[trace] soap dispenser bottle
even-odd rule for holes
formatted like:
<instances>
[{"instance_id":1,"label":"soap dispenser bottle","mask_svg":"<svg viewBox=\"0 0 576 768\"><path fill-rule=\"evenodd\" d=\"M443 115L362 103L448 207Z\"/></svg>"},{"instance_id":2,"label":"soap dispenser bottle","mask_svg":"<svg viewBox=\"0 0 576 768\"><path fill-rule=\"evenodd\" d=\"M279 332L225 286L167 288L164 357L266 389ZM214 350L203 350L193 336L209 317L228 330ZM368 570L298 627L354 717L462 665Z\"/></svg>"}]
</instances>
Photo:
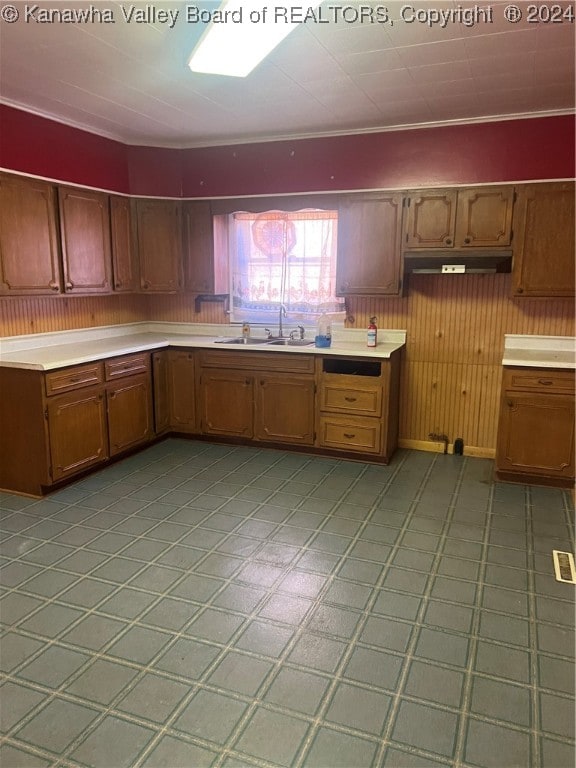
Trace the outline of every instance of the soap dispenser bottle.
<instances>
[{"instance_id":1,"label":"soap dispenser bottle","mask_svg":"<svg viewBox=\"0 0 576 768\"><path fill-rule=\"evenodd\" d=\"M318 348L327 348L331 346L331 323L327 315L323 311L318 320L317 330L315 340L315 346Z\"/></svg>"}]
</instances>

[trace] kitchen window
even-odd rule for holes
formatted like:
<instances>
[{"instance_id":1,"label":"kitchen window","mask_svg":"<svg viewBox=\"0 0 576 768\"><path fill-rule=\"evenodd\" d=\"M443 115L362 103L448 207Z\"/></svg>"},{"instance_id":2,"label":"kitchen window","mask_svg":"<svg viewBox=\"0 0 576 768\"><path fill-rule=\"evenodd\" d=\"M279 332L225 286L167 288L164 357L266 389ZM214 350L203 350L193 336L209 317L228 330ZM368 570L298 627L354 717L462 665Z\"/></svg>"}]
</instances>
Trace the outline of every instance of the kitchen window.
<instances>
[{"instance_id":1,"label":"kitchen window","mask_svg":"<svg viewBox=\"0 0 576 768\"><path fill-rule=\"evenodd\" d=\"M215 243L218 251L227 250L227 255L231 301L231 322L250 322L270 325L277 323L280 309L284 305L289 322L314 322L321 313L344 313L344 300L335 296L336 284L336 256L338 212L334 210L308 209L295 211L271 210L259 213L241 211L225 215L215 215Z\"/></svg>"}]
</instances>

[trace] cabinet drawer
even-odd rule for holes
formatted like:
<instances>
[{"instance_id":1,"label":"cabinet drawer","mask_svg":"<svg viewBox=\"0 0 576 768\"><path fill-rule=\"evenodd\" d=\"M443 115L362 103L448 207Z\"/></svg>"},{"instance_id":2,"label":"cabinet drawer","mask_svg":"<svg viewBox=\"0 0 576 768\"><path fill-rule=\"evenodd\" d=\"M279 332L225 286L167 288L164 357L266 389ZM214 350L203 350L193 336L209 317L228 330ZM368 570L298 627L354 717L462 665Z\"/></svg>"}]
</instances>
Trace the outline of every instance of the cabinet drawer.
<instances>
[{"instance_id":1,"label":"cabinet drawer","mask_svg":"<svg viewBox=\"0 0 576 768\"><path fill-rule=\"evenodd\" d=\"M51 372L45 375L46 395L50 396L85 387L97 384L102 383L104 379L103 367L102 363L93 363Z\"/></svg>"},{"instance_id":2,"label":"cabinet drawer","mask_svg":"<svg viewBox=\"0 0 576 768\"><path fill-rule=\"evenodd\" d=\"M137 354L115 358L105 361L105 375L106 381L113 380L149 371L150 365L150 353Z\"/></svg>"},{"instance_id":3,"label":"cabinet drawer","mask_svg":"<svg viewBox=\"0 0 576 768\"><path fill-rule=\"evenodd\" d=\"M342 388L335 385L323 383L321 387L321 410L335 412L356 413L364 415L377 416L381 416L382 406L382 391L381 387L356 389Z\"/></svg>"},{"instance_id":4,"label":"cabinet drawer","mask_svg":"<svg viewBox=\"0 0 576 768\"><path fill-rule=\"evenodd\" d=\"M333 417L320 417L320 445L326 447L364 453L380 453L381 447L381 424L378 419L362 418L349 419L335 416Z\"/></svg>"},{"instance_id":5,"label":"cabinet drawer","mask_svg":"<svg viewBox=\"0 0 576 768\"><path fill-rule=\"evenodd\" d=\"M540 368L526 369L527 368L520 369L508 368L504 370L503 381L504 389L523 390L529 390L543 392L551 391L565 393L570 393L575 391L575 372L570 370L544 369Z\"/></svg>"}]
</instances>

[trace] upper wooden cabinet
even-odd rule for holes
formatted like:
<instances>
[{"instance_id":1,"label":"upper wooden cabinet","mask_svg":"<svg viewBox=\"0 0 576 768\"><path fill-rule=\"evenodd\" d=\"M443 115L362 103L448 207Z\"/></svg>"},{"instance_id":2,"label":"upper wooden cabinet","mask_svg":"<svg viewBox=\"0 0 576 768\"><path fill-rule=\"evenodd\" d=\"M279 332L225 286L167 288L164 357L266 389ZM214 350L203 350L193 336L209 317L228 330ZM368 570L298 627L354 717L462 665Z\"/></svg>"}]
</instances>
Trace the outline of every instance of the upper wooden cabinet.
<instances>
[{"instance_id":1,"label":"upper wooden cabinet","mask_svg":"<svg viewBox=\"0 0 576 768\"><path fill-rule=\"evenodd\" d=\"M105 293L111 291L111 259L109 203L108 196L103 193L82 189L59 187L60 220L64 279L64 289L66 293Z\"/></svg>"},{"instance_id":2,"label":"upper wooden cabinet","mask_svg":"<svg viewBox=\"0 0 576 768\"><path fill-rule=\"evenodd\" d=\"M137 223L140 270L140 285L143 290L149 292L176 292L182 289L182 209L180 201L168 200L156 200L138 199L137 204Z\"/></svg>"},{"instance_id":3,"label":"upper wooden cabinet","mask_svg":"<svg viewBox=\"0 0 576 768\"><path fill-rule=\"evenodd\" d=\"M514 222L515 235L512 292L515 297L569 297L575 294L575 188L574 181L525 185L518 187L518 197L515 209Z\"/></svg>"},{"instance_id":4,"label":"upper wooden cabinet","mask_svg":"<svg viewBox=\"0 0 576 768\"><path fill-rule=\"evenodd\" d=\"M514 202L514 187L482 187L480 188L453 190L426 190L409 195L405 202L405 229L403 246L405 250L426 249L440 249L497 248L510 247L512 235L512 213Z\"/></svg>"},{"instance_id":5,"label":"upper wooden cabinet","mask_svg":"<svg viewBox=\"0 0 576 768\"><path fill-rule=\"evenodd\" d=\"M402 193L370 196L356 196L342 199L338 211L338 253L336 287L337 295L396 295L400 292L401 236L402 210Z\"/></svg>"},{"instance_id":6,"label":"upper wooden cabinet","mask_svg":"<svg viewBox=\"0 0 576 768\"><path fill-rule=\"evenodd\" d=\"M61 291L61 279L56 220L55 188L51 184L33 179L0 175L0 293L6 295L29 294L46 294Z\"/></svg>"},{"instance_id":7,"label":"upper wooden cabinet","mask_svg":"<svg viewBox=\"0 0 576 768\"><path fill-rule=\"evenodd\" d=\"M128 197L112 196L110 200L110 217L113 273L113 286L115 292L134 292L139 290L137 255L135 244L135 239L133 209L133 202Z\"/></svg>"},{"instance_id":8,"label":"upper wooden cabinet","mask_svg":"<svg viewBox=\"0 0 576 768\"><path fill-rule=\"evenodd\" d=\"M187 290L199 293L218 293L222 290L215 271L214 252L214 241L211 206L209 201L186 201L183 207L183 236L184 258L185 286Z\"/></svg>"}]
</instances>

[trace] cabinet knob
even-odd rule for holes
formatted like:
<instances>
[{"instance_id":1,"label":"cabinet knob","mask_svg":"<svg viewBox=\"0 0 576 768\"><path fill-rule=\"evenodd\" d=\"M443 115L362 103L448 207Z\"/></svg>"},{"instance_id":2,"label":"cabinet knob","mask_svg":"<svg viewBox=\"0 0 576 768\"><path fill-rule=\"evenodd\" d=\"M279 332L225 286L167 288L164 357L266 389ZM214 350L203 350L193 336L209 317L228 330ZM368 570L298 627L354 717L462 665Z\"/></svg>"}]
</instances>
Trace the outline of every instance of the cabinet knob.
<instances>
[{"instance_id":1,"label":"cabinet knob","mask_svg":"<svg viewBox=\"0 0 576 768\"><path fill-rule=\"evenodd\" d=\"M510 408L514 407L513 406L513 402L509 400L508 402L507 400L507 406Z\"/></svg>"},{"instance_id":2,"label":"cabinet knob","mask_svg":"<svg viewBox=\"0 0 576 768\"><path fill-rule=\"evenodd\" d=\"M150 283L148 281L144 281L142 284L142 286L144 289L148 289L150 287Z\"/></svg>"},{"instance_id":3,"label":"cabinet knob","mask_svg":"<svg viewBox=\"0 0 576 768\"><path fill-rule=\"evenodd\" d=\"M357 398L356 397L352 397L346 396L344 399L348 402L355 402Z\"/></svg>"},{"instance_id":4,"label":"cabinet knob","mask_svg":"<svg viewBox=\"0 0 576 768\"><path fill-rule=\"evenodd\" d=\"M519 294L522 294L524 290L522 287L520 287L517 289L517 293Z\"/></svg>"},{"instance_id":5,"label":"cabinet knob","mask_svg":"<svg viewBox=\"0 0 576 768\"><path fill-rule=\"evenodd\" d=\"M355 434L353 433L344 433L344 437L348 439L351 439L355 437Z\"/></svg>"},{"instance_id":6,"label":"cabinet knob","mask_svg":"<svg viewBox=\"0 0 576 768\"><path fill-rule=\"evenodd\" d=\"M67 281L65 284L66 289L73 289L74 287L73 283L71 281Z\"/></svg>"},{"instance_id":7,"label":"cabinet knob","mask_svg":"<svg viewBox=\"0 0 576 768\"><path fill-rule=\"evenodd\" d=\"M118 282L115 282L115 287L118 288L122 287L122 283L120 281L116 281Z\"/></svg>"},{"instance_id":8,"label":"cabinet knob","mask_svg":"<svg viewBox=\"0 0 576 768\"><path fill-rule=\"evenodd\" d=\"M51 281L49 284L50 289L54 291L58 291L59 289L59 284L54 281Z\"/></svg>"},{"instance_id":9,"label":"cabinet knob","mask_svg":"<svg viewBox=\"0 0 576 768\"><path fill-rule=\"evenodd\" d=\"M452 243L452 239L448 238L445 239L445 244L447 245L451 245Z\"/></svg>"},{"instance_id":10,"label":"cabinet knob","mask_svg":"<svg viewBox=\"0 0 576 768\"><path fill-rule=\"evenodd\" d=\"M553 385L554 382L552 380L542 379L538 379L538 384L546 386Z\"/></svg>"},{"instance_id":11,"label":"cabinet knob","mask_svg":"<svg viewBox=\"0 0 576 768\"><path fill-rule=\"evenodd\" d=\"M471 238L470 237L466 237L464 240L465 245L466 244L469 244L471 242Z\"/></svg>"}]
</instances>

